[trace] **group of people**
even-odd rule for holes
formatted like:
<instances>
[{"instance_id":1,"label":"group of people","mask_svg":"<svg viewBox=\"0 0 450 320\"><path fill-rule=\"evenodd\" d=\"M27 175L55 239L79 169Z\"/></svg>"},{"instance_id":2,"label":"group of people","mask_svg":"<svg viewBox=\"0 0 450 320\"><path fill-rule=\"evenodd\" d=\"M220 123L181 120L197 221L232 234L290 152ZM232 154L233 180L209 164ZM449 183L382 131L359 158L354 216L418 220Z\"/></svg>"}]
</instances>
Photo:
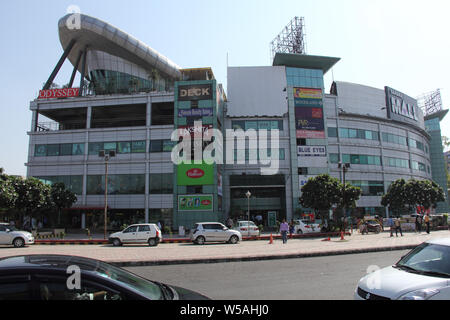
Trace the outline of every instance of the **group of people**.
<instances>
[{"instance_id":1,"label":"group of people","mask_svg":"<svg viewBox=\"0 0 450 320\"><path fill-rule=\"evenodd\" d=\"M415 220L416 232L420 233L422 230L422 224L425 223L426 227L426 231L428 235L430 232L430 218L428 213L423 217L423 219L421 215L417 215Z\"/></svg>"}]
</instances>

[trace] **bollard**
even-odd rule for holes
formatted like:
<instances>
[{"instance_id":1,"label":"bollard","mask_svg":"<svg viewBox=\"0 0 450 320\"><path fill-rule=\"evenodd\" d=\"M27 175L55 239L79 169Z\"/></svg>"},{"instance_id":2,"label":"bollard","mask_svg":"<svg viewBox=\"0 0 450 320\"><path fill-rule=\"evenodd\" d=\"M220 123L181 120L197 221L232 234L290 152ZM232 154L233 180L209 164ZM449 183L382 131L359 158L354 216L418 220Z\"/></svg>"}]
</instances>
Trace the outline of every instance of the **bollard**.
<instances>
[{"instance_id":1,"label":"bollard","mask_svg":"<svg viewBox=\"0 0 450 320\"><path fill-rule=\"evenodd\" d=\"M271 232L269 244L273 244L273 236Z\"/></svg>"},{"instance_id":2,"label":"bollard","mask_svg":"<svg viewBox=\"0 0 450 320\"><path fill-rule=\"evenodd\" d=\"M341 231L341 240L345 240L344 237L344 231Z\"/></svg>"}]
</instances>

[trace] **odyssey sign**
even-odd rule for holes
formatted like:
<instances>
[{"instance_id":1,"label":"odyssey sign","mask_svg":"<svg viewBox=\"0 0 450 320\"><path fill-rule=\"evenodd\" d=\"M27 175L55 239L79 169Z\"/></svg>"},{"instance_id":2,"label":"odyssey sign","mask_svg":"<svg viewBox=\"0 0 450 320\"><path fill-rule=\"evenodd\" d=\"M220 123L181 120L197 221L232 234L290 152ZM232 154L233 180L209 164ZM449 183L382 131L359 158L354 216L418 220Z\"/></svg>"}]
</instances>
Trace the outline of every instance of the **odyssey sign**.
<instances>
[{"instance_id":1,"label":"odyssey sign","mask_svg":"<svg viewBox=\"0 0 450 320\"><path fill-rule=\"evenodd\" d=\"M40 90L38 99L63 98L72 97L77 97L79 94L79 88L64 88L62 89L58 89Z\"/></svg>"},{"instance_id":2,"label":"odyssey sign","mask_svg":"<svg viewBox=\"0 0 450 320\"><path fill-rule=\"evenodd\" d=\"M395 120L401 121L405 121L405 118L413 120L418 122L418 108L416 100L404 94L389 87L385 87L388 118Z\"/></svg>"}]
</instances>

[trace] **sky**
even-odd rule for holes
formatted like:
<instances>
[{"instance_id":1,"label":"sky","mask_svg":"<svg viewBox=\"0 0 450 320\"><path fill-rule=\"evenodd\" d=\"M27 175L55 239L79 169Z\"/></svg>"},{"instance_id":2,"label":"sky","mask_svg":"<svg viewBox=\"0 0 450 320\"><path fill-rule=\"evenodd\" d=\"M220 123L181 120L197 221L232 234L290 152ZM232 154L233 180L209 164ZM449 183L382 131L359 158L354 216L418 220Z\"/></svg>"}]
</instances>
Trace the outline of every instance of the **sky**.
<instances>
[{"instance_id":1,"label":"sky","mask_svg":"<svg viewBox=\"0 0 450 320\"><path fill-rule=\"evenodd\" d=\"M325 77L325 87L327 94L333 80L357 83L382 89L387 85L414 98L440 88L444 107L448 109L450 105L450 42L447 37L450 30L450 1L446 0L388 0L279 0L275 1L257 0L147 0L143 1L133 0L124 1L108 0L83 1L69 0L17 0L2 1L0 13L0 31L3 44L0 53L0 95L0 167L4 168L7 174L26 175L26 168L31 120L30 102L36 98L63 52L59 39L57 24L59 19L66 14L71 6L77 6L82 13L93 16L107 22L132 35L164 55L183 68L211 67L217 80L226 87L227 65L232 66L271 66L270 43L295 16L305 17L307 54L338 57L342 59ZM62 85L68 83L73 66L67 60L54 82ZM450 114L441 123L442 134L450 138Z\"/></svg>"}]
</instances>

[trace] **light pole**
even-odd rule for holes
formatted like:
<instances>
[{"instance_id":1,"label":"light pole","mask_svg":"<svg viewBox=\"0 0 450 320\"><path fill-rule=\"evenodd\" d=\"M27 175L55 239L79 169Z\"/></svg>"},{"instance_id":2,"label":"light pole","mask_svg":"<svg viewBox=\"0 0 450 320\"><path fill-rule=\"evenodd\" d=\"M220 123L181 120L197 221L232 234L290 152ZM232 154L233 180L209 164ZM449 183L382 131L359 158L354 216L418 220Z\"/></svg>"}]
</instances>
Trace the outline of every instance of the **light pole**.
<instances>
[{"instance_id":1,"label":"light pole","mask_svg":"<svg viewBox=\"0 0 450 320\"><path fill-rule=\"evenodd\" d=\"M348 170L350 167L350 163L342 163L341 160L338 164L338 168L342 169L343 175L343 192L342 197L343 209L342 207L343 213L343 218L345 219L346 212L345 211L345 200L346 184L345 175ZM345 226L344 227L345 229ZM344 231L345 233L345 230Z\"/></svg>"},{"instance_id":2,"label":"light pole","mask_svg":"<svg viewBox=\"0 0 450 320\"><path fill-rule=\"evenodd\" d=\"M248 236L250 236L250 203L249 201L251 196L251 192L249 191L247 191L246 196L248 200L248 224L247 228L248 232Z\"/></svg>"},{"instance_id":3,"label":"light pole","mask_svg":"<svg viewBox=\"0 0 450 320\"><path fill-rule=\"evenodd\" d=\"M106 239L107 233L107 214L108 194L108 162L110 158L115 157L116 153L116 152L112 150L108 151L107 155L105 150L101 150L100 152L99 150L99 157L100 157L104 158L105 164L105 183L104 204L104 239Z\"/></svg>"}]
</instances>

